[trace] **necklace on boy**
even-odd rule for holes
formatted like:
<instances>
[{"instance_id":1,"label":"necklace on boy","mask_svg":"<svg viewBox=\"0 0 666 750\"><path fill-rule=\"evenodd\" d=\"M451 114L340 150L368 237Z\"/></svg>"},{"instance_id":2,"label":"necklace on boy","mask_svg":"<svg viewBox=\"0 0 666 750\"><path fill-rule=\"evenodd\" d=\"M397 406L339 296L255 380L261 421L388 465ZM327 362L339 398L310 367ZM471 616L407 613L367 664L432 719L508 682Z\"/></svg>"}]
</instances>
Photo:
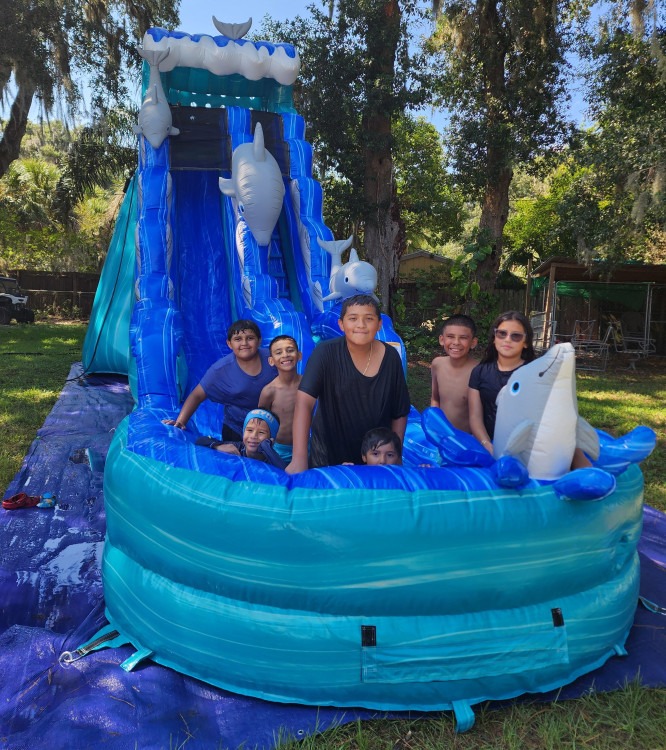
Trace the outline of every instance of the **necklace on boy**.
<instances>
[{"instance_id":1,"label":"necklace on boy","mask_svg":"<svg viewBox=\"0 0 666 750\"><path fill-rule=\"evenodd\" d=\"M372 355L374 341L372 342L371 343L370 350L367 362L365 368L362 373L363 376L365 376L370 364Z\"/></svg>"}]
</instances>

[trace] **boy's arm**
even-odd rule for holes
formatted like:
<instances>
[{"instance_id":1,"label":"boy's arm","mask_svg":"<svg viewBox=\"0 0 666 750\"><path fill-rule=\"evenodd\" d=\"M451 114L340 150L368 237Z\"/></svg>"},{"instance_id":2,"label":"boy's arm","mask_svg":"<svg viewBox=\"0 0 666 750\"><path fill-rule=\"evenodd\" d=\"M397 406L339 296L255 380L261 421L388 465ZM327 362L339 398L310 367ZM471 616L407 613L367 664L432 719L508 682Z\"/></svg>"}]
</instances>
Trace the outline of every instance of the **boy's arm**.
<instances>
[{"instance_id":1,"label":"boy's arm","mask_svg":"<svg viewBox=\"0 0 666 750\"><path fill-rule=\"evenodd\" d=\"M285 471L290 474L300 473L308 469L308 443L313 411L317 399L302 391L298 391L296 398L293 421L292 433L293 437L293 450L291 463L286 467Z\"/></svg>"},{"instance_id":2,"label":"boy's arm","mask_svg":"<svg viewBox=\"0 0 666 750\"><path fill-rule=\"evenodd\" d=\"M173 425L180 429L186 429L186 425L189 420L202 402L206 400L207 396L201 385L197 385L187 398L183 405L179 414L176 420L163 420L163 424Z\"/></svg>"},{"instance_id":3,"label":"boy's arm","mask_svg":"<svg viewBox=\"0 0 666 750\"><path fill-rule=\"evenodd\" d=\"M274 390L270 383L263 387L259 397L258 408L269 410L272 410L272 406L274 395Z\"/></svg>"},{"instance_id":4,"label":"boy's arm","mask_svg":"<svg viewBox=\"0 0 666 750\"><path fill-rule=\"evenodd\" d=\"M221 452L233 455L240 456L240 452L236 446L232 443L221 443L215 447L215 450Z\"/></svg>"},{"instance_id":5,"label":"boy's arm","mask_svg":"<svg viewBox=\"0 0 666 750\"><path fill-rule=\"evenodd\" d=\"M437 374L438 368L436 364L438 357L431 363L431 384L432 382L431 391L431 407L440 407L440 400L438 382Z\"/></svg>"},{"instance_id":6,"label":"boy's arm","mask_svg":"<svg viewBox=\"0 0 666 750\"><path fill-rule=\"evenodd\" d=\"M403 416L392 420L391 425L391 430L395 432L400 438L401 442L403 442L406 429L407 420L407 416Z\"/></svg>"},{"instance_id":7,"label":"boy's arm","mask_svg":"<svg viewBox=\"0 0 666 750\"><path fill-rule=\"evenodd\" d=\"M469 387L468 392L469 420L472 433L483 446L493 455L493 447L485 427L483 419L483 408L479 390Z\"/></svg>"}]
</instances>

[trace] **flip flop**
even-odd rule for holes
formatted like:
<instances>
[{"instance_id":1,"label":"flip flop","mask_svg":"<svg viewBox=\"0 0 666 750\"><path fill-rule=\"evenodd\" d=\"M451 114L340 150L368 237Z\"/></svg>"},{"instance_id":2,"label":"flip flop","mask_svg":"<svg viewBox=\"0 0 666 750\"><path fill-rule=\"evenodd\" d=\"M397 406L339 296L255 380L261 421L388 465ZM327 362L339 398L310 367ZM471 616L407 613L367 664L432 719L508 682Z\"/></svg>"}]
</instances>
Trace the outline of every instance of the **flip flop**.
<instances>
[{"instance_id":1,"label":"flip flop","mask_svg":"<svg viewBox=\"0 0 666 750\"><path fill-rule=\"evenodd\" d=\"M23 492L22 492L2 501L2 507L7 510L11 510L35 507L40 502L41 498L38 496L30 496Z\"/></svg>"}]
</instances>

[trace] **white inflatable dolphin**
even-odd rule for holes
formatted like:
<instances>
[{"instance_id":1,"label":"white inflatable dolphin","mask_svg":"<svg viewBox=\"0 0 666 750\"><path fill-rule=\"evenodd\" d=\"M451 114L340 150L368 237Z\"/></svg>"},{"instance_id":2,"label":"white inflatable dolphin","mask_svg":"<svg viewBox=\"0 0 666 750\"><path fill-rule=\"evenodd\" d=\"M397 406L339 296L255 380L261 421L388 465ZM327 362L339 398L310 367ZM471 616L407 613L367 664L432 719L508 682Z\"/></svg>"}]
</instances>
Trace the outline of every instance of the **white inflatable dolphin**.
<instances>
[{"instance_id":1,"label":"white inflatable dolphin","mask_svg":"<svg viewBox=\"0 0 666 750\"><path fill-rule=\"evenodd\" d=\"M167 102L159 73L159 64L168 57L170 50L168 49L161 51L151 51L143 49L138 50L140 56L148 62L150 71L149 84L138 117L138 125L134 126L133 131L136 135L142 134L154 149L158 149L167 136L180 134L179 129L173 126L171 111Z\"/></svg>"},{"instance_id":2,"label":"white inflatable dolphin","mask_svg":"<svg viewBox=\"0 0 666 750\"><path fill-rule=\"evenodd\" d=\"M369 263L359 260L357 252L354 248L351 248L349 262L342 264L342 254L352 245L353 235L345 240L324 241L318 238L319 245L332 256L331 274L329 284L329 294L321 301L344 299L357 294L373 294L377 284L377 273L375 268Z\"/></svg>"},{"instance_id":3,"label":"white inflatable dolphin","mask_svg":"<svg viewBox=\"0 0 666 750\"><path fill-rule=\"evenodd\" d=\"M265 149L262 125L257 122L252 142L242 144L235 149L232 156L232 172L231 179L219 178L219 188L225 195L235 198L239 213L245 220L252 234L260 246L268 245L282 209L285 189L280 168L273 156Z\"/></svg>"},{"instance_id":4,"label":"white inflatable dolphin","mask_svg":"<svg viewBox=\"0 0 666 750\"><path fill-rule=\"evenodd\" d=\"M578 415L575 375L575 351L571 343L562 343L551 348L541 357L515 371L497 397L497 415L493 442L495 458L511 454L516 457L527 467L530 477L539 480L555 480L569 472L574 452L577 446L594 460L599 456L599 436L592 426Z\"/></svg>"}]
</instances>

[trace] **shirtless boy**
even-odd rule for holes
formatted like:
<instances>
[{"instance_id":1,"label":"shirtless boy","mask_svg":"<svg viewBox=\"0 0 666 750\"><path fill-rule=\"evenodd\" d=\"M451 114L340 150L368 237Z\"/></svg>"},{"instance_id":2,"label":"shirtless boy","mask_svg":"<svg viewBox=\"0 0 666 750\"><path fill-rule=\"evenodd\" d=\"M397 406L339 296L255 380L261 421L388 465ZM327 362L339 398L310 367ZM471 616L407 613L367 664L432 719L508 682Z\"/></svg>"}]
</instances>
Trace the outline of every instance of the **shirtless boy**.
<instances>
[{"instance_id":1,"label":"shirtless boy","mask_svg":"<svg viewBox=\"0 0 666 750\"><path fill-rule=\"evenodd\" d=\"M431 364L432 384L431 406L440 408L454 427L465 432L471 432L468 407L468 386L470 374L478 362L470 356L471 350L477 345L476 326L471 317L464 315L454 315L444 321L438 340L443 349L445 356L436 357Z\"/></svg>"},{"instance_id":2,"label":"shirtless boy","mask_svg":"<svg viewBox=\"0 0 666 750\"><path fill-rule=\"evenodd\" d=\"M259 399L259 408L268 410L276 414L279 419L280 426L273 448L287 463L291 462L293 437L292 436L293 418L296 396L301 380L296 368L302 357L295 339L287 335L279 335L273 339L270 345L268 363L275 367L278 373L276 377L262 389Z\"/></svg>"}]
</instances>

